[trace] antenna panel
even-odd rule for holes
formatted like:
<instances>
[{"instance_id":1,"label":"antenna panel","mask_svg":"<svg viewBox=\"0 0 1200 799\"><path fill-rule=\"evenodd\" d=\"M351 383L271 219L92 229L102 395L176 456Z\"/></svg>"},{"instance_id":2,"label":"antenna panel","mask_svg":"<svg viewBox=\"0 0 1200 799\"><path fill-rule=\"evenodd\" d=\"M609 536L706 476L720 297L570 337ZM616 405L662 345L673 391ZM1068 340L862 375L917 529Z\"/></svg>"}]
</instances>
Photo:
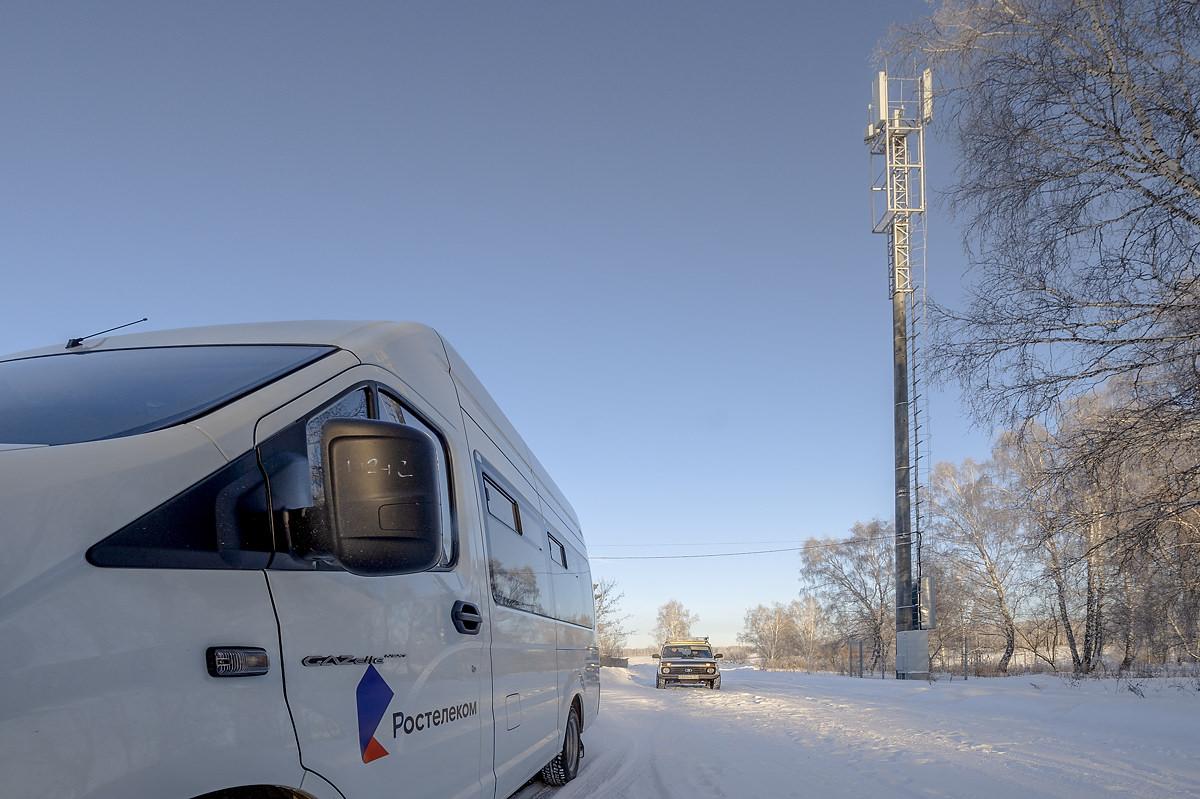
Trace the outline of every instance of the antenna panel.
<instances>
[{"instance_id":1,"label":"antenna panel","mask_svg":"<svg viewBox=\"0 0 1200 799\"><path fill-rule=\"evenodd\" d=\"M874 120L880 123L885 123L888 118L888 84L887 73L884 71L879 71L872 86L872 105L874 112Z\"/></svg>"}]
</instances>

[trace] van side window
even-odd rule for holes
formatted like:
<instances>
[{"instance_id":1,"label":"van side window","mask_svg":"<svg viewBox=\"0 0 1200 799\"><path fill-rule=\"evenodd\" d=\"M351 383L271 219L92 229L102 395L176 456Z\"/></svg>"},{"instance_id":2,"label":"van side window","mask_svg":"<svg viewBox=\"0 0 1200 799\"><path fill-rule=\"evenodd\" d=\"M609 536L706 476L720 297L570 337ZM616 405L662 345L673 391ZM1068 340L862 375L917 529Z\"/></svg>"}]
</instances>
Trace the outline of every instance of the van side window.
<instances>
[{"instance_id":1,"label":"van side window","mask_svg":"<svg viewBox=\"0 0 1200 799\"><path fill-rule=\"evenodd\" d=\"M439 506L443 531L441 567L449 567L454 563L456 538L450 493L448 461L443 440L440 435L397 399L385 392L379 392L379 418L384 421L400 424L418 429L427 435L437 443L437 451L439 480L438 484Z\"/></svg>"},{"instance_id":2,"label":"van side window","mask_svg":"<svg viewBox=\"0 0 1200 799\"><path fill-rule=\"evenodd\" d=\"M551 559L561 567L567 568L567 560L564 545L551 535L547 535L549 542Z\"/></svg>"},{"instance_id":3,"label":"van side window","mask_svg":"<svg viewBox=\"0 0 1200 799\"><path fill-rule=\"evenodd\" d=\"M552 577L554 593L554 617L560 620L581 626L590 627L594 624L593 593L591 583L591 577L586 558L571 544L561 542L553 534L548 533L551 560L563 568L552 568Z\"/></svg>"},{"instance_id":4,"label":"van side window","mask_svg":"<svg viewBox=\"0 0 1200 799\"><path fill-rule=\"evenodd\" d=\"M313 507L322 505L325 499L324 482L324 469L322 445L322 428L327 421L336 418L369 418L368 392L364 389L357 389L337 399L307 419L305 430L312 484L312 503Z\"/></svg>"},{"instance_id":5,"label":"van side window","mask_svg":"<svg viewBox=\"0 0 1200 799\"><path fill-rule=\"evenodd\" d=\"M587 560L580 556L577 562L584 565L580 574L580 583L578 587L581 595L580 609L577 623L590 628L595 626L594 605L594 591L590 569L587 564Z\"/></svg>"},{"instance_id":6,"label":"van side window","mask_svg":"<svg viewBox=\"0 0 1200 799\"><path fill-rule=\"evenodd\" d=\"M527 525L538 525L537 515L526 502L519 503L513 498L516 494L502 491L493 479L485 475L481 483L489 510L484 519L489 556L488 567L493 598L498 605L545 616L553 616L549 567L546 553L537 536L524 536L517 528L524 514Z\"/></svg>"},{"instance_id":7,"label":"van side window","mask_svg":"<svg viewBox=\"0 0 1200 799\"><path fill-rule=\"evenodd\" d=\"M486 503L489 514L520 535L522 532L519 507L515 501L485 476L483 482Z\"/></svg>"}]
</instances>

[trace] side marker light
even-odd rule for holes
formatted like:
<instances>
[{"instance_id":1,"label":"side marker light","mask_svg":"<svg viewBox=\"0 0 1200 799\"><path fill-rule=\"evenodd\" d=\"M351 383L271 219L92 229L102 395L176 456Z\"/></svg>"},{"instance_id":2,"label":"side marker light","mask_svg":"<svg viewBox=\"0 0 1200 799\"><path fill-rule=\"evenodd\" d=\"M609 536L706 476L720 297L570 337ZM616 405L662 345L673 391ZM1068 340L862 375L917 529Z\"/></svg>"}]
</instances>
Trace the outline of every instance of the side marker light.
<instances>
[{"instance_id":1,"label":"side marker light","mask_svg":"<svg viewBox=\"0 0 1200 799\"><path fill-rule=\"evenodd\" d=\"M265 649L256 647L237 647L223 646L208 648L206 652L206 662L209 674L214 677L228 677L257 676L266 674L269 669L269 658Z\"/></svg>"}]
</instances>

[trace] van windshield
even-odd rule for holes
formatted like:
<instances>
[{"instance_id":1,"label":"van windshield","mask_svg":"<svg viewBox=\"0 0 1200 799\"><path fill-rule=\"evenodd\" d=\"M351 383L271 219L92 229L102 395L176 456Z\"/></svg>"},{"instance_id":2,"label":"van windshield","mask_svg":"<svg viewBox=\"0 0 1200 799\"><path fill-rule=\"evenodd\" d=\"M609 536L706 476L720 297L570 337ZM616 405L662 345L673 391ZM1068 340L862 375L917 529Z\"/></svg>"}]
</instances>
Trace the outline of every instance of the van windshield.
<instances>
[{"instance_id":1,"label":"van windshield","mask_svg":"<svg viewBox=\"0 0 1200 799\"><path fill-rule=\"evenodd\" d=\"M667 646L662 649L661 658L711 658L711 649L704 647L678 646Z\"/></svg>"},{"instance_id":2,"label":"van windshield","mask_svg":"<svg viewBox=\"0 0 1200 799\"><path fill-rule=\"evenodd\" d=\"M0 444L32 444L59 445L127 436L157 430L194 419L317 360L335 350L331 347L288 345L213 345L89 351L27 358L0 362Z\"/></svg>"}]
</instances>

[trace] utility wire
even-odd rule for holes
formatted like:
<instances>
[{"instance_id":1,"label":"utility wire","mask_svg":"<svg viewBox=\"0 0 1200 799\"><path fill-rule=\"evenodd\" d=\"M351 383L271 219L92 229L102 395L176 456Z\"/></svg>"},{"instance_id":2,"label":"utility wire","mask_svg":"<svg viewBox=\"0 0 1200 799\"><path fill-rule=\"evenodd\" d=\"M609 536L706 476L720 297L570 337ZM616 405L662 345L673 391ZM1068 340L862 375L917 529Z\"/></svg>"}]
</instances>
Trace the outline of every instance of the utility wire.
<instances>
[{"instance_id":1,"label":"utility wire","mask_svg":"<svg viewBox=\"0 0 1200 799\"><path fill-rule=\"evenodd\" d=\"M619 556L589 555L589 560L646 560L712 558L729 557L802 551L810 549L828 548L888 540L894 540L893 535L850 539L841 541L811 542L802 546L786 548L744 551L721 553L709 553L670 555L641 555Z\"/></svg>"},{"instance_id":2,"label":"utility wire","mask_svg":"<svg viewBox=\"0 0 1200 799\"><path fill-rule=\"evenodd\" d=\"M667 547L727 546L775 544L794 543L798 540L797 537L780 539L747 540L735 541L708 541L686 542L623 543L613 544L589 544L589 548L593 549L604 548L642 548Z\"/></svg>"}]
</instances>

